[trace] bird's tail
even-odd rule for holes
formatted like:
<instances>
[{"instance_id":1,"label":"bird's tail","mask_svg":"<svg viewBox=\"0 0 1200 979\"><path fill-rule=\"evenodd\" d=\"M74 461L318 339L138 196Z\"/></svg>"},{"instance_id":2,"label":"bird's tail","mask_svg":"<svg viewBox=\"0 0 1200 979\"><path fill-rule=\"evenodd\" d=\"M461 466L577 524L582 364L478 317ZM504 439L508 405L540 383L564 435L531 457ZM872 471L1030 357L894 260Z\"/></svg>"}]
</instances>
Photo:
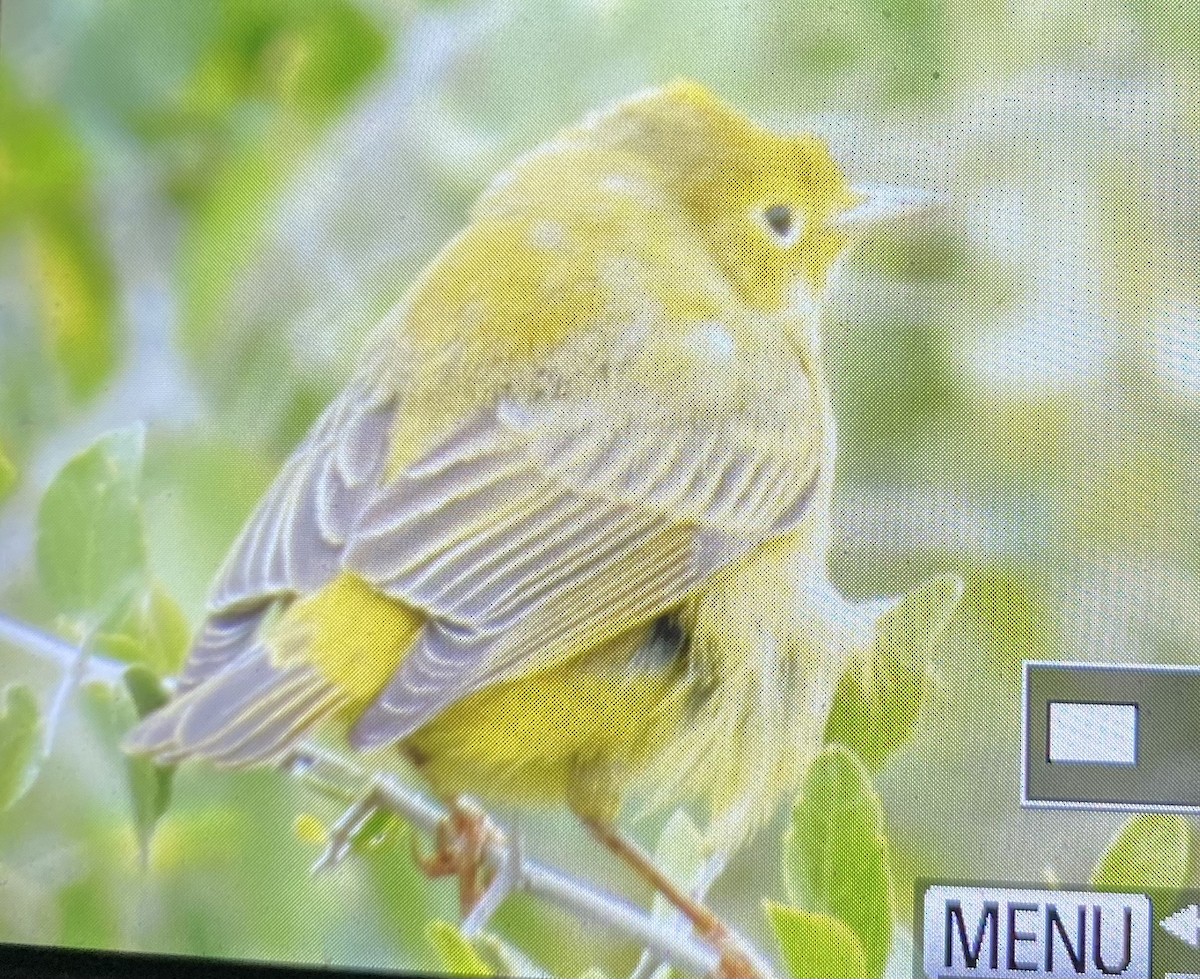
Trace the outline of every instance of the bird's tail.
<instances>
[{"instance_id":1,"label":"bird's tail","mask_svg":"<svg viewBox=\"0 0 1200 979\"><path fill-rule=\"evenodd\" d=\"M263 610L251 628L243 619L227 628L210 619L192 657L204 655L204 644L212 634L221 639L220 666L190 686L184 685L173 700L143 720L127 737L123 746L128 753L152 757L164 764L201 756L221 766L236 767L279 761L304 735L337 711L366 704L386 683L421 629L421 617L352 576L342 576L317 593L294 603L272 624ZM185 677L197 675L190 665Z\"/></svg>"},{"instance_id":2,"label":"bird's tail","mask_svg":"<svg viewBox=\"0 0 1200 979\"><path fill-rule=\"evenodd\" d=\"M278 761L300 738L349 699L310 665L276 666L269 648L261 642L244 652L232 664L146 718L128 734L123 746L128 753L148 756L165 765L192 757L203 757L221 766L236 767Z\"/></svg>"}]
</instances>

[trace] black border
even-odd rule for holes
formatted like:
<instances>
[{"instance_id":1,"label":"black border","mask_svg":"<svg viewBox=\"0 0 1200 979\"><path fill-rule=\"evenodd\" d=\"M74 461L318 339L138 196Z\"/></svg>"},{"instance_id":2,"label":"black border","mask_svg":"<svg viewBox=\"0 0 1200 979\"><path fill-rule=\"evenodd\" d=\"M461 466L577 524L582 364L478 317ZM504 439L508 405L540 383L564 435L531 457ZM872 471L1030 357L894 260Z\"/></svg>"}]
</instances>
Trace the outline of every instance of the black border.
<instances>
[{"instance_id":1,"label":"black border","mask_svg":"<svg viewBox=\"0 0 1200 979\"><path fill-rule=\"evenodd\" d=\"M5 979L158 979L167 975L172 979L316 979L355 979L380 976L419 977L440 975L399 970L370 970L328 966L288 965L274 963L159 954L78 949L58 946L21 945L0 943L0 975Z\"/></svg>"}]
</instances>

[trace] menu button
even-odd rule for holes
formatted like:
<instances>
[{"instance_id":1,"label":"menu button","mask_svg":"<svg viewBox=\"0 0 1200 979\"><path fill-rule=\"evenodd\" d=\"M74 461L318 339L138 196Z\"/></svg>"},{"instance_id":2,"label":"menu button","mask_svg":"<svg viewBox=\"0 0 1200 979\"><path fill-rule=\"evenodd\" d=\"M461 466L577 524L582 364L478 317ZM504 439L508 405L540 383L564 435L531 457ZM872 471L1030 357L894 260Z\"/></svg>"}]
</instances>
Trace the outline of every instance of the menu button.
<instances>
[{"instance_id":1,"label":"menu button","mask_svg":"<svg viewBox=\"0 0 1200 979\"><path fill-rule=\"evenodd\" d=\"M1150 979L1151 905L1146 895L939 885L926 889L923 905L923 965L928 979L976 976L991 979L1015 979L1019 977L1065 977Z\"/></svg>"}]
</instances>

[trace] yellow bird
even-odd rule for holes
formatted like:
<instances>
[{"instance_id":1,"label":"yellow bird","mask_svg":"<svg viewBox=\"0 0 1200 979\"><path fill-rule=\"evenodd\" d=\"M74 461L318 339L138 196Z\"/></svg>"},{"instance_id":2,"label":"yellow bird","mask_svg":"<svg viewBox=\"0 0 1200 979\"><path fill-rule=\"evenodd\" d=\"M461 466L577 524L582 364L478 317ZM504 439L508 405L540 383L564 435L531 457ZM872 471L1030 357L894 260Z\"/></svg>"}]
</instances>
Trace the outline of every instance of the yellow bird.
<instances>
[{"instance_id":1,"label":"yellow bird","mask_svg":"<svg viewBox=\"0 0 1200 979\"><path fill-rule=\"evenodd\" d=\"M694 82L679 81L595 114L518 161L482 194L464 230L435 258L374 336L357 373L289 459L234 547L213 589L208 615L172 701L133 730L126 748L167 762L198 756L227 767L271 762L327 717L344 718L355 749L398 746L442 798L566 803L604 840L628 858L632 852L612 826L625 802L664 805L698 797L728 839L754 828L819 747L826 695L838 666L796 615L803 580L822 558L833 463L833 424L818 335L822 294L854 226L913 203L901 194L863 193L848 185L821 139L762 129Z\"/></svg>"}]
</instances>

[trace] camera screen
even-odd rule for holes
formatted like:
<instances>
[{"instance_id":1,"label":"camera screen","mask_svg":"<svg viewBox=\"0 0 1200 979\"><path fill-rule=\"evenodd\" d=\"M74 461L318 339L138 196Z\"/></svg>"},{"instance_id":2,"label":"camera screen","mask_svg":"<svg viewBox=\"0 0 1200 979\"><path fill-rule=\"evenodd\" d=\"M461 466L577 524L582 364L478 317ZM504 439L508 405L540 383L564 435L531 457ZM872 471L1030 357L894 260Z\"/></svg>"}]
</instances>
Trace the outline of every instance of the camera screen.
<instances>
[{"instance_id":1,"label":"camera screen","mask_svg":"<svg viewBox=\"0 0 1200 979\"><path fill-rule=\"evenodd\" d=\"M0 954L91 955L134 966L157 954L219 972L237 963L417 974L580 977L1193 976L1200 962L1200 12L1191 3L812 3L787 0L407 0L5 0L0 15Z\"/></svg>"}]
</instances>

